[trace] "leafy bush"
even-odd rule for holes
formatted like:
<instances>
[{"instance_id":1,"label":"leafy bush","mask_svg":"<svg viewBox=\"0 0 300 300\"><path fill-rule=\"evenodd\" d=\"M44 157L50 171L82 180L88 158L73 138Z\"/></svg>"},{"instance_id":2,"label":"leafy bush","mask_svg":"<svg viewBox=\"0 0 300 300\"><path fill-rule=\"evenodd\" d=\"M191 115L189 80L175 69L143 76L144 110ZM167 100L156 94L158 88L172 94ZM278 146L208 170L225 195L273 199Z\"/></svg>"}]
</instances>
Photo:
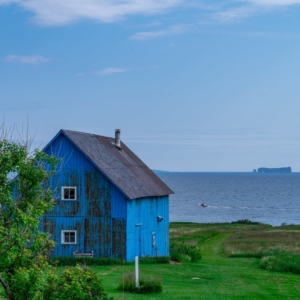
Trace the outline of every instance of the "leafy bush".
<instances>
[{"instance_id":1,"label":"leafy bush","mask_svg":"<svg viewBox=\"0 0 300 300\"><path fill-rule=\"evenodd\" d=\"M48 277L46 283L47 283L44 291L43 300L65 300L63 299L82 300L95 299L108 300L112 299L114 298L108 297L104 290L101 279L97 276L95 272L84 266L77 265L76 267L67 267L59 274L56 272L51 272Z\"/></svg>"},{"instance_id":2,"label":"leafy bush","mask_svg":"<svg viewBox=\"0 0 300 300\"><path fill-rule=\"evenodd\" d=\"M105 294L101 279L97 276L95 272L84 266L76 265L78 266L65 268L62 272L58 272L56 268L48 266L47 270L41 270L38 266L30 269L24 268L19 268L14 274L11 279L15 284L11 284L10 295L9 299L28 300L61 300L66 299L79 300L96 299L107 300L112 299Z\"/></svg>"},{"instance_id":3,"label":"leafy bush","mask_svg":"<svg viewBox=\"0 0 300 300\"><path fill-rule=\"evenodd\" d=\"M163 288L161 280L158 276L154 278L149 276L147 277L142 277L139 281L139 287L136 287L135 281L135 277L133 273L128 273L130 274L125 274L119 284L118 289L127 292L142 294L161 293Z\"/></svg>"},{"instance_id":4,"label":"leafy bush","mask_svg":"<svg viewBox=\"0 0 300 300\"><path fill-rule=\"evenodd\" d=\"M238 224L253 225L261 225L264 223L248 220L250 219L243 219L239 220L231 222L231 224Z\"/></svg>"},{"instance_id":5,"label":"leafy bush","mask_svg":"<svg viewBox=\"0 0 300 300\"><path fill-rule=\"evenodd\" d=\"M177 262L187 262L190 261L190 258L188 261L186 260L186 256L181 253L177 251L173 251L169 252L171 253L171 260Z\"/></svg>"},{"instance_id":6,"label":"leafy bush","mask_svg":"<svg viewBox=\"0 0 300 300\"><path fill-rule=\"evenodd\" d=\"M196 262L202 258L202 255L200 249L199 250L197 246L190 245L186 245L183 241L182 243L172 243L170 246L171 259L175 261L183 262L186 261Z\"/></svg>"},{"instance_id":7,"label":"leafy bush","mask_svg":"<svg viewBox=\"0 0 300 300\"><path fill-rule=\"evenodd\" d=\"M162 285L161 279L159 277L153 278L149 277L144 279L143 278L140 280L139 293L143 294L156 293L161 293L163 288Z\"/></svg>"},{"instance_id":8,"label":"leafy bush","mask_svg":"<svg viewBox=\"0 0 300 300\"><path fill-rule=\"evenodd\" d=\"M263 253L263 256L261 260L260 259L260 264L261 268L272 271L284 272L288 272L296 274L300 274L300 254L292 253L279 248L274 248L276 249L271 249Z\"/></svg>"},{"instance_id":9,"label":"leafy bush","mask_svg":"<svg viewBox=\"0 0 300 300\"><path fill-rule=\"evenodd\" d=\"M44 289L45 283L45 270L40 269L38 265L35 265L31 268L21 267L15 270L13 274L6 280L10 285L10 289L9 293L10 295L10 299L26 300L29 299L43 299L40 290Z\"/></svg>"}]
</instances>

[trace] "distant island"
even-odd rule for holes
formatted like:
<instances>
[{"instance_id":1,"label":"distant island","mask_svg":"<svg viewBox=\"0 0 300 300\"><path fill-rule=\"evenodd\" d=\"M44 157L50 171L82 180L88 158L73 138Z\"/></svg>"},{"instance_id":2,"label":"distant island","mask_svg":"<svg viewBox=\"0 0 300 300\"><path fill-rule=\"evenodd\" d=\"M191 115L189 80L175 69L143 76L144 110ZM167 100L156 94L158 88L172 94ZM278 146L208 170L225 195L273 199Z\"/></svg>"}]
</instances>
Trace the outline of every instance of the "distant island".
<instances>
[{"instance_id":1,"label":"distant island","mask_svg":"<svg viewBox=\"0 0 300 300\"><path fill-rule=\"evenodd\" d=\"M253 170L254 173L284 173L292 173L292 171L291 167L272 168L270 168L260 167L262 168L258 168L256 172L256 169Z\"/></svg>"},{"instance_id":2,"label":"distant island","mask_svg":"<svg viewBox=\"0 0 300 300\"><path fill-rule=\"evenodd\" d=\"M151 170L155 173L168 173L171 171L159 170L153 169Z\"/></svg>"}]
</instances>

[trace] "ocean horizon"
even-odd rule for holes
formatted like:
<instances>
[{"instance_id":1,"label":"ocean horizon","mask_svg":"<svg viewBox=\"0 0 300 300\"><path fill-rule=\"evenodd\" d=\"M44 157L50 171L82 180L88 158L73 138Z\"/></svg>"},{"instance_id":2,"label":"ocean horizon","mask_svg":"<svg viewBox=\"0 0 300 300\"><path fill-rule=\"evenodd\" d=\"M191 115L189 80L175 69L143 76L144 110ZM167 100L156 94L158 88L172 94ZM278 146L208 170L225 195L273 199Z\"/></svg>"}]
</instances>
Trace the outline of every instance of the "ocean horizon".
<instances>
[{"instance_id":1,"label":"ocean horizon","mask_svg":"<svg viewBox=\"0 0 300 300\"><path fill-rule=\"evenodd\" d=\"M277 226L284 224L300 224L300 172L284 173L272 173L234 172L179 172L157 171L155 173L175 192L170 197L170 222L177 222L218 223L235 221L245 219ZM203 203L208 207L202 207L198 205Z\"/></svg>"}]
</instances>

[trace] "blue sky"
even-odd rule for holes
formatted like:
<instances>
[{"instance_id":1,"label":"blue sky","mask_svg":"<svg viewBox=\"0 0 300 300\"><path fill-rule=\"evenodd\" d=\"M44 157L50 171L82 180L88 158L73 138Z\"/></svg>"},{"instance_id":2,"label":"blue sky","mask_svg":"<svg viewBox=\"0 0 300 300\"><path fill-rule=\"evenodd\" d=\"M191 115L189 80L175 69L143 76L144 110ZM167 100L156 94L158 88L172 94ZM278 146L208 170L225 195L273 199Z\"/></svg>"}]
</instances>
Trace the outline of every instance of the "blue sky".
<instances>
[{"instance_id":1,"label":"blue sky","mask_svg":"<svg viewBox=\"0 0 300 300\"><path fill-rule=\"evenodd\" d=\"M222 1L162 0L62 0L0 0L0 113L7 127L15 125L19 128L26 125L28 116L30 132L35 135L36 145L43 146L62 128L113 136L115 128L121 128L122 139L150 168L174 171L251 171L255 168L291 166L293 170L300 172L300 0L226 0Z\"/></svg>"}]
</instances>

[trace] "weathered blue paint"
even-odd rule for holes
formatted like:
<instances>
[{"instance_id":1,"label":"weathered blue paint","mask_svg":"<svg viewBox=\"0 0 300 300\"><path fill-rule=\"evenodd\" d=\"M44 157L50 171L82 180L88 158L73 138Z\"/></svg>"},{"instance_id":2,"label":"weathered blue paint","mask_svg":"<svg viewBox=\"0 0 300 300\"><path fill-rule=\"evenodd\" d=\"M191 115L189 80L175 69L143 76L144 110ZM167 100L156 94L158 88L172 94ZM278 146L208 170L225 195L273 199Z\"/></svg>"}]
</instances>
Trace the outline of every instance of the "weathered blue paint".
<instances>
[{"instance_id":1,"label":"weathered blue paint","mask_svg":"<svg viewBox=\"0 0 300 300\"><path fill-rule=\"evenodd\" d=\"M130 199L100 170L86 156L74 143L61 133L54 138L45 149L46 153L62 158L62 162L56 175L51 178L50 187L54 192L56 202L54 208L43 216L39 227L45 232L49 232L56 243L52 256L73 256L73 251L94 251L94 256L101 257L119 258L133 261L136 255L143 256L169 255L169 197L165 196ZM61 190L62 186L75 186L77 190L77 200L61 200ZM77 230L77 244L62 244L61 235L63 230ZM163 216L163 220L159 221L156 216Z\"/></svg>"},{"instance_id":2,"label":"weathered blue paint","mask_svg":"<svg viewBox=\"0 0 300 300\"><path fill-rule=\"evenodd\" d=\"M112 209L111 213L113 218L126 218L127 210L127 199L118 189L117 190L113 184L111 187Z\"/></svg>"},{"instance_id":3,"label":"weathered blue paint","mask_svg":"<svg viewBox=\"0 0 300 300\"><path fill-rule=\"evenodd\" d=\"M127 203L127 235L126 244L127 248L126 259L131 262L135 256L156 256L157 253L160 256L165 256L169 255L169 199L168 195L163 197L153 197L130 200ZM157 215L165 219L158 221ZM153 234L155 237L155 245L153 242Z\"/></svg>"}]
</instances>

